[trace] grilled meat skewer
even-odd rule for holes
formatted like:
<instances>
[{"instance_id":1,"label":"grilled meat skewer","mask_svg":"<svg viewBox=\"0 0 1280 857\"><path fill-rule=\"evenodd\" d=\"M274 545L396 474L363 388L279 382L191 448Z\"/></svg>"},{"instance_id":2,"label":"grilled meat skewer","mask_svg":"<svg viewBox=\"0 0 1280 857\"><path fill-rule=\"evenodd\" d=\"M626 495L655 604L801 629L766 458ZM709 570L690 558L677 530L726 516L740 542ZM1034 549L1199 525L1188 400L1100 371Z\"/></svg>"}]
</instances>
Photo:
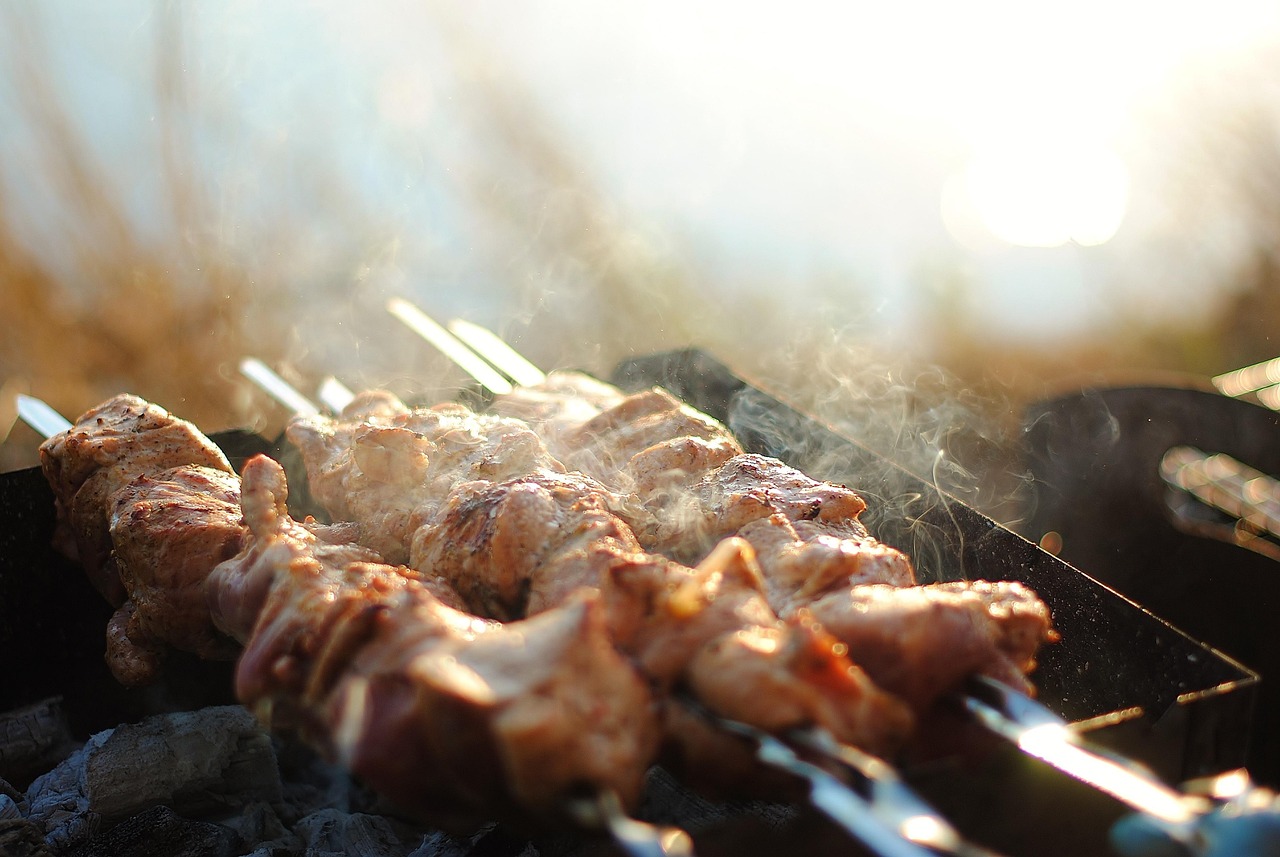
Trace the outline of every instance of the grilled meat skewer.
<instances>
[{"instance_id":1,"label":"grilled meat skewer","mask_svg":"<svg viewBox=\"0 0 1280 857\"><path fill-rule=\"evenodd\" d=\"M645 551L615 509L621 500L584 474L566 472L524 423L508 418L468 413L453 404L414 409L387 408L385 394L358 395L339 420L308 416L293 420L286 434L298 444L313 483L372 487L370 501L347 493L343 505L330 510L335 518L373 508L375 523L385 521L392 505L397 520L411 523L410 566L446 578L471 610L506 622L552 609L582 589L602 591L614 640L661 689L685 684L717 714L772 729L818 724L842 739L881 753L898 746L912 721L904 706L882 693L841 653L838 643L807 621L779 621L762 596L758 571L746 543L732 542L694 571ZM423 505L417 509L384 487L408 471L423 476L408 492ZM452 464L457 484L446 478ZM312 491L324 503L328 492ZM396 529L382 526L380 538ZM370 403L379 403L371 420Z\"/></svg>"},{"instance_id":2,"label":"grilled meat skewer","mask_svg":"<svg viewBox=\"0 0 1280 857\"><path fill-rule=\"evenodd\" d=\"M1047 609L1020 584L975 582L914 586L914 572L904 554L872 539L857 518L866 506L857 494L842 486L820 482L774 459L739 453L701 476L685 472L683 488L670 478L650 480L663 488L640 498L579 481L577 490L606 511L632 524L628 550L653 550L656 542L677 558L695 564L717 541L736 534L750 542L761 569L764 592L777 615L802 619L817 615L880 686L904 697L920 715L974 673L988 674L1025 692L1033 689L1027 677L1039 644L1050 637ZM509 619L562 597L548 589L590 583L592 571L575 580L571 565L555 565L535 579L527 570L542 561L527 539L530 526L502 527L501 516L471 518L462 494L488 490L477 487L455 496L472 528L487 520L486 553L456 556L450 544L476 537L453 524L454 535L439 540L433 531L441 522L416 530L422 543L410 548L410 565L440 570L465 594L473 610ZM656 449L678 447L688 440L699 448L705 437L660 439L662 425L698 425L701 433L723 438L727 431L658 390L620 399L621 405L588 421L598 433L591 460L602 473L600 452L616 428L627 438L649 444L620 467L635 474L634 459L652 459ZM345 484L355 485L362 445L377 436L360 427L367 400L386 403L386 393L363 393L339 419L311 417L294 420L288 435L303 444L303 456L313 481L331 479L325 463L337 462ZM569 425L565 414L594 411L599 400L556 408L559 397L572 396L578 375L553 373L546 388L509 394L522 407L531 399L544 421L558 422L561 440L583 430ZM555 512L554 495L577 476L539 476L508 488L502 509L520 510L526 519ZM410 433L409 424L427 428L428 416L442 409L461 417L461 406L451 404L396 411L395 428L426 450L440 433ZM476 460L484 460L486 425L506 425L503 416L475 415L465 446ZM523 457L530 474L560 472L527 436L525 449L538 451ZM432 496L426 512L415 514L402 507L401 517L426 523L440 506L438 482L418 489ZM380 458L382 469L403 474L413 465L390 466ZM644 483L615 474L614 485ZM628 413L643 425L625 432ZM484 564L483 575L464 566ZM619 467L620 453L607 459ZM882 584L856 595L867 584ZM380 456L391 445L379 443Z\"/></svg>"},{"instance_id":3,"label":"grilled meat skewer","mask_svg":"<svg viewBox=\"0 0 1280 857\"><path fill-rule=\"evenodd\" d=\"M230 656L246 645L237 667L237 696L273 727L293 727L394 801L442 824L463 825L502 816L526 821L579 816L584 799L634 805L657 744L656 705L649 687L603 633L602 606L584 597L531 621L503 625L466 614L446 583L382 563L374 552L351 543L354 527L295 522L288 517L283 470L262 455L246 465L244 485L232 474L198 465L147 471L129 480L129 466L157 461L130 429L163 443L161 461L181 460L175 438L190 438L197 458L208 442L197 430L136 397L122 396L95 409L44 447L46 471L59 475L88 465L67 455L81 454L116 472L88 475L123 487L93 496L115 509L109 531L115 549L97 567L117 566L128 596L111 625L108 658L123 681L139 677L147 651L138 641L165 642L208 656L213 649L193 641L213 633L218 656ZM631 853L665 853L669 832L619 818L615 810L606 825ZM142 638L128 623L141 615L169 634ZM84 494L58 506L93 518ZM124 675L115 662L112 634L124 640Z\"/></svg>"},{"instance_id":4,"label":"grilled meat skewer","mask_svg":"<svg viewBox=\"0 0 1280 857\"><path fill-rule=\"evenodd\" d=\"M405 568L386 565L365 548L327 544L287 515L284 471L268 457L250 459L243 471L245 517L252 535L243 553L217 567L210 580L215 621L247 645L236 670L237 696L273 726L293 726L389 799L431 821L452 827L469 826L497 815L530 821L560 814L566 797L583 791L615 793L626 806L634 806L658 743L657 709L647 683L611 644L599 599L577 598L528 620L506 624L482 620L446 603L456 598L445 586ZM244 606L259 598L262 606L251 627Z\"/></svg>"},{"instance_id":5,"label":"grilled meat skewer","mask_svg":"<svg viewBox=\"0 0 1280 857\"><path fill-rule=\"evenodd\" d=\"M108 625L106 660L114 676L125 686L143 686L156 678L166 649L171 646L210 659L232 659L239 648L212 625L205 604L205 580L214 566L239 551L244 528L240 511L238 481L223 453L191 424L136 396L119 395L83 414L70 429L47 440L40 448L41 467L54 493L58 512L55 545L64 553L82 563L91 582L117 610Z\"/></svg>"}]
</instances>

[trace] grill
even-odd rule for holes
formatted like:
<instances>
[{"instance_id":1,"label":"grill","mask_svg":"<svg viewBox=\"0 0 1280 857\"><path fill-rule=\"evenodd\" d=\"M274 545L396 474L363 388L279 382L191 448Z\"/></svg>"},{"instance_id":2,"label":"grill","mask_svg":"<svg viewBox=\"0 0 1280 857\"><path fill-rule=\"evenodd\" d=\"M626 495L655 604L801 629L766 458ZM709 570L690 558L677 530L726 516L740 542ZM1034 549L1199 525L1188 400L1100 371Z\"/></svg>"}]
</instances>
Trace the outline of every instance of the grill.
<instances>
[{"instance_id":1,"label":"grill","mask_svg":"<svg viewBox=\"0 0 1280 857\"><path fill-rule=\"evenodd\" d=\"M868 496L870 508L864 518L878 538L911 554L923 580L969 578L1018 580L1034 588L1051 607L1062 640L1043 649L1036 678L1042 700L1100 744L1146 765L1171 782L1242 766L1247 761L1249 728L1260 685L1256 674L1193 639L1130 600L831 428L793 409L698 349L632 359L619 366L611 380L630 391L658 384L732 427L749 450L772 455L821 479L844 483ZM35 469L0 475L0 512L10 524L0 543L0 645L7 656L7 679L0 693L0 710L10 710L54 696L62 698L70 731L77 737L159 712L230 703L230 665L184 661L156 691L128 693L115 686L102 663L102 629L110 613L79 570L51 551L52 495ZM1118 803L1057 774L1010 748L984 739L976 734L943 752L923 753L903 764L903 775L968 836L1005 854L1106 854L1106 830L1125 811ZM861 849L805 807L708 805L658 774L650 793L650 812L696 831L698 854L787 853L859 853ZM433 846L432 834L423 831L423 853L519 854L579 854L612 847L591 838L555 836L529 840L506 831L490 831L476 841ZM262 450L281 456L295 486L305 483L288 450L249 433L231 432L213 436L235 463Z\"/></svg>"}]
</instances>

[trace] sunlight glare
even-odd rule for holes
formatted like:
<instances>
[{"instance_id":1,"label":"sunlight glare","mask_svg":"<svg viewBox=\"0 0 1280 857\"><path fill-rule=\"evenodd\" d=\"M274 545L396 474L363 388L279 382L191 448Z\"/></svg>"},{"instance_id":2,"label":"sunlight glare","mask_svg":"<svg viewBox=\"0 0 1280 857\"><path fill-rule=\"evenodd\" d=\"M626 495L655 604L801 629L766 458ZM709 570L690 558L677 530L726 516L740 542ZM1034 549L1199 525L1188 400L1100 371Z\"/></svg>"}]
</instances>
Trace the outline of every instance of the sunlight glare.
<instances>
[{"instance_id":1,"label":"sunlight glare","mask_svg":"<svg viewBox=\"0 0 1280 857\"><path fill-rule=\"evenodd\" d=\"M1114 236L1123 219L1127 204L1128 172L1118 156L1104 147L1086 145L1078 147L1046 146L987 151L976 156L964 174L964 189L978 219L992 235L1012 245L1035 247L1055 247L1072 241L1083 246L1101 245Z\"/></svg>"}]
</instances>

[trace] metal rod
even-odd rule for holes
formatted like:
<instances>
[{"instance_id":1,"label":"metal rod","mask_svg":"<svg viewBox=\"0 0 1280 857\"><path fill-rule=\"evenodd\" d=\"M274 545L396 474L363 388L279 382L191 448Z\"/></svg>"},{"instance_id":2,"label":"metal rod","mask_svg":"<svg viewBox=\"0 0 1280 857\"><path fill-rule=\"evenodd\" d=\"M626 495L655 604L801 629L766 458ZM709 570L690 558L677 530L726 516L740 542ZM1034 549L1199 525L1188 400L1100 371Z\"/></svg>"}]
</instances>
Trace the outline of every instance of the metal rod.
<instances>
[{"instance_id":1,"label":"metal rod","mask_svg":"<svg viewBox=\"0 0 1280 857\"><path fill-rule=\"evenodd\" d=\"M615 793L604 792L592 797L573 800L567 804L567 809L577 822L588 827L601 828L607 831L619 847L630 857L694 857L692 841L687 832L675 827L654 825L634 819L626 815Z\"/></svg>"},{"instance_id":2,"label":"metal rod","mask_svg":"<svg viewBox=\"0 0 1280 857\"><path fill-rule=\"evenodd\" d=\"M817 765L800 758L788 744L776 737L755 727L714 715L695 702L687 702L689 706L726 731L744 737L756 743L758 760L803 779L809 786L809 803L879 857L923 857L940 853L967 853L959 851L948 852L932 827L918 822L923 815L933 822L945 824L937 813L904 812L903 805L885 803L894 796L873 790L870 798L859 794L847 783ZM973 855L991 852L969 851ZM925 806L920 800L916 807Z\"/></svg>"},{"instance_id":3,"label":"metal rod","mask_svg":"<svg viewBox=\"0 0 1280 857\"><path fill-rule=\"evenodd\" d=\"M514 349L496 334L483 327L462 319L453 319L448 324L448 330L456 337L510 378L519 386L532 386L542 383L546 378L546 374L539 368Z\"/></svg>"},{"instance_id":4,"label":"metal rod","mask_svg":"<svg viewBox=\"0 0 1280 857\"><path fill-rule=\"evenodd\" d=\"M306 416L319 414L319 408L261 361L256 358L246 358L240 362L240 372L255 383L277 401L296 414Z\"/></svg>"},{"instance_id":5,"label":"metal rod","mask_svg":"<svg viewBox=\"0 0 1280 857\"><path fill-rule=\"evenodd\" d=\"M908 840L940 852L965 857L996 857L996 853L968 841L935 809L915 793L901 778L891 765L859 749L839 742L825 729L806 729L789 736L802 746L838 763L857 775L871 794L871 805L876 814Z\"/></svg>"},{"instance_id":6,"label":"metal rod","mask_svg":"<svg viewBox=\"0 0 1280 857\"><path fill-rule=\"evenodd\" d=\"M497 395L511 393L514 388L510 382L444 328L411 303L400 298L392 298L387 305L388 311L437 349L489 391Z\"/></svg>"},{"instance_id":7,"label":"metal rod","mask_svg":"<svg viewBox=\"0 0 1280 857\"><path fill-rule=\"evenodd\" d=\"M318 390L318 396L321 402L335 414L340 414L354 398L355 394L341 382L333 376L327 376L322 382Z\"/></svg>"},{"instance_id":8,"label":"metal rod","mask_svg":"<svg viewBox=\"0 0 1280 857\"><path fill-rule=\"evenodd\" d=\"M42 436L47 439L71 429L73 424L42 400L23 394L17 394L16 399L16 406L19 417L29 426Z\"/></svg>"},{"instance_id":9,"label":"metal rod","mask_svg":"<svg viewBox=\"0 0 1280 857\"><path fill-rule=\"evenodd\" d=\"M991 679L977 677L971 683L971 692L964 700L965 707L988 729L1018 746L1021 750L1062 772L1114 797L1134 809L1158 821L1176 840L1189 842L1193 834L1193 823L1207 808L1204 803L1169 786L1130 762L1112 758L1086 747L1068 723L1043 705Z\"/></svg>"}]
</instances>

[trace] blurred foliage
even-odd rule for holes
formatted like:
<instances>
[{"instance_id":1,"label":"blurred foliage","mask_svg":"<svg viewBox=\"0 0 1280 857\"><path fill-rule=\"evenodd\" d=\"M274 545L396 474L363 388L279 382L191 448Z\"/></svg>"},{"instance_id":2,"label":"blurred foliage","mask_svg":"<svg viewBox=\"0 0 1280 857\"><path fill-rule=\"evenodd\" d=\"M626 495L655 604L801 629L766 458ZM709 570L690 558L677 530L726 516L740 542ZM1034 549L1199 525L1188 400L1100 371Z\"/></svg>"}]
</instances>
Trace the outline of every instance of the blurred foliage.
<instances>
[{"instance_id":1,"label":"blurred foliage","mask_svg":"<svg viewBox=\"0 0 1280 857\"><path fill-rule=\"evenodd\" d=\"M1045 347L997 342L966 326L944 300L913 322L915 346L881 350L874 330L837 327L848 317L817 301L793 302L785 289L759 282L731 292L704 274L676 238L633 221L592 179L590 166L553 127L537 102L457 21L440 14L437 23L457 74L455 98L464 105L471 139L484 142L461 159L434 152L475 226L468 234L474 267L504 285L502 333L544 367L573 365L602 372L629 354L694 344L708 348L746 375L857 431L888 452L929 470L946 459L954 482L994 509L1009 492L993 471L1018 479L1010 444L1023 404L1054 389L1130 375L1185 373L1200 377L1275 355L1272 335L1280 318L1280 138L1273 105L1252 104L1212 126L1189 173L1238 188L1235 203L1255 249L1226 275L1238 285L1237 297L1195 325L1155 327L1137 316L1083 339ZM349 227L319 243L271 208L270 188L260 187L263 212L250 231L231 224L196 160L192 129L226 120L187 86L184 23L180 4L159 4L154 23L156 123L138 148L153 153L168 216L160 234L142 233L108 170L93 153L41 55L41 15L10 12L9 27L23 32L2 73L10 77L45 158L41 184L68 226L53 258L23 238L24 202L0 185L0 422L13 424L13 393L33 392L70 416L122 389L150 398L212 430L238 424L263 425L272 409L235 372L242 356L258 355L302 385L336 372L351 384L384 383L403 393L465 383L403 330L390 334L382 303L406 285L394 275L404 238L397 227L355 203L338 168L308 161L286 168L287 154L262 169L303 187L304 206L345 214ZM29 465L33 440L18 427L4 448L4 467ZM848 281L840 283L846 301L862 293ZM963 276L946 271L952 289L965 289Z\"/></svg>"}]
</instances>

